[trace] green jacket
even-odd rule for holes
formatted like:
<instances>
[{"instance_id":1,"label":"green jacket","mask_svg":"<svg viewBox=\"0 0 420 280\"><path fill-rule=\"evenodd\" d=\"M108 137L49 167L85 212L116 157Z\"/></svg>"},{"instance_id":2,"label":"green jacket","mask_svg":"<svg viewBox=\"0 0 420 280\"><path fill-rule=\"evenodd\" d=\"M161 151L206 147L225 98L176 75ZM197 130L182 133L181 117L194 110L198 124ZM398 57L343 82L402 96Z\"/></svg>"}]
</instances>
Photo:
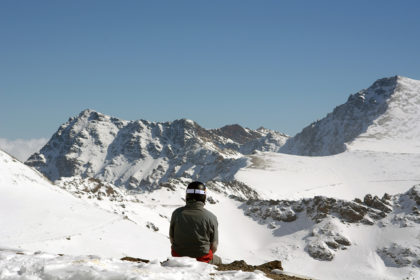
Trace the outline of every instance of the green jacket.
<instances>
[{"instance_id":1,"label":"green jacket","mask_svg":"<svg viewBox=\"0 0 420 280\"><path fill-rule=\"evenodd\" d=\"M196 258L208 254L210 247L213 242L218 242L218 222L216 216L212 213L204 208L204 204L202 201L187 201L186 206L176 209L172 214L169 235L173 240L172 249L178 254L182 256L187 256Z\"/></svg>"}]
</instances>

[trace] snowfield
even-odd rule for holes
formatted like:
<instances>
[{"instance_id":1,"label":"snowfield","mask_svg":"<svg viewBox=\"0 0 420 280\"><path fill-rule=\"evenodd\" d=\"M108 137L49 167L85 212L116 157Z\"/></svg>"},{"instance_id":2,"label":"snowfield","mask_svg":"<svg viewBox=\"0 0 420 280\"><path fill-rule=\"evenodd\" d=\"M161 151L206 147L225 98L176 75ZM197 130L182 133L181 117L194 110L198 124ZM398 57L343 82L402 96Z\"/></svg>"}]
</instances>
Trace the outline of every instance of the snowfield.
<instances>
[{"instance_id":1,"label":"snowfield","mask_svg":"<svg viewBox=\"0 0 420 280\"><path fill-rule=\"evenodd\" d=\"M385 193L395 194L404 192L414 185L420 183L420 153L404 153L361 150L350 150L340 154L320 157L299 156L277 153L259 153L251 156L247 167L242 169L235 175L236 179L254 187L264 199L296 199L313 197L317 195L321 195L351 200L355 198L362 198L368 193L381 196Z\"/></svg>"},{"instance_id":2,"label":"snowfield","mask_svg":"<svg viewBox=\"0 0 420 280\"><path fill-rule=\"evenodd\" d=\"M0 228L0 248L12 248L0 251L1 279L265 279L261 273L230 272L215 272L211 266L199 264L193 260L175 260L183 268L160 265L170 257L168 236L169 218L174 209L184 204L185 182L179 181L171 189L164 187L151 193L131 194L110 184L82 178L67 178L57 183L62 189L53 185L37 172L0 151L0 170L10 176L1 180L1 213L14 213L2 216ZM414 206L412 199L406 199L400 208L372 225L344 222L333 215L317 223L304 212L297 212L296 220L289 222L268 218L259 217L257 212L247 213L247 203L232 199L221 193L209 190L209 201L206 207L218 216L220 231L220 248L217 253L227 263L241 258L252 264L260 264L276 259L281 260L286 271L319 279L400 279L405 276L412 280L419 276L417 259L419 255L419 220L409 220L403 214ZM333 259L329 261L315 259L308 254L309 246L321 246L321 252L331 252ZM323 247L331 238L344 237L352 244L334 250ZM126 256L137 257L152 260L150 264L125 263L118 259ZM268 205L273 202L260 200ZM16 250L25 254L16 254ZM10 203L16 201L23 203Z\"/></svg>"}]
</instances>

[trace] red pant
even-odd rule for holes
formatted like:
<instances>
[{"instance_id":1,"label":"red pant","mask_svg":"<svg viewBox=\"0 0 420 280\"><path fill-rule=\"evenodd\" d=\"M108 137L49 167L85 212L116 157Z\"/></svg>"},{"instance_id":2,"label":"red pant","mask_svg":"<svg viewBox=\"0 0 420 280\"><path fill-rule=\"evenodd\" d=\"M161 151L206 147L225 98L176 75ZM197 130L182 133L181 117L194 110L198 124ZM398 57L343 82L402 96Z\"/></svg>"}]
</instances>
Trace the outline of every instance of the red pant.
<instances>
[{"instance_id":1,"label":"red pant","mask_svg":"<svg viewBox=\"0 0 420 280\"><path fill-rule=\"evenodd\" d=\"M198 261L208 263L213 259L213 253L211 249L210 249L208 254L204 255L195 259ZM172 249L171 248L171 253L173 257L183 257L177 253Z\"/></svg>"}]
</instances>

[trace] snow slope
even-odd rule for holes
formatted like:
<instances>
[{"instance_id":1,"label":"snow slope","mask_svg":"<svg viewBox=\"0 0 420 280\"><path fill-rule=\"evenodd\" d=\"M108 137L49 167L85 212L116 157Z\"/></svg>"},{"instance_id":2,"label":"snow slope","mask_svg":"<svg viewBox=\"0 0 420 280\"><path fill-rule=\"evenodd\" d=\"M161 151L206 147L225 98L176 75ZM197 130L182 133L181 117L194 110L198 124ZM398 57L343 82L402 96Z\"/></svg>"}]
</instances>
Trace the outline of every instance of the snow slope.
<instances>
[{"instance_id":1,"label":"snow slope","mask_svg":"<svg viewBox=\"0 0 420 280\"><path fill-rule=\"evenodd\" d=\"M134 254L145 250L149 251L149 257L154 258L166 256L164 252L170 244L167 238L164 234L156 234L126 219L121 215L117 215L88 204L55 186L39 173L11 157L0 150L0 211L1 215L0 224L0 247L21 248L29 250L43 250L59 253L96 254L104 256L121 256L125 254ZM127 239L121 238L122 231L131 238Z\"/></svg>"},{"instance_id":2,"label":"snow slope","mask_svg":"<svg viewBox=\"0 0 420 280\"><path fill-rule=\"evenodd\" d=\"M420 183L420 153L402 153L380 152L365 150L354 150L331 156L317 157L298 156L278 153L259 153L249 157L248 166L238 171L235 176L237 180L243 182L257 191L262 198L269 199L291 199L308 198L317 195L322 195L351 200L357 197L362 197L367 193L381 196L385 193L394 194L404 192L416 183Z\"/></svg>"}]
</instances>

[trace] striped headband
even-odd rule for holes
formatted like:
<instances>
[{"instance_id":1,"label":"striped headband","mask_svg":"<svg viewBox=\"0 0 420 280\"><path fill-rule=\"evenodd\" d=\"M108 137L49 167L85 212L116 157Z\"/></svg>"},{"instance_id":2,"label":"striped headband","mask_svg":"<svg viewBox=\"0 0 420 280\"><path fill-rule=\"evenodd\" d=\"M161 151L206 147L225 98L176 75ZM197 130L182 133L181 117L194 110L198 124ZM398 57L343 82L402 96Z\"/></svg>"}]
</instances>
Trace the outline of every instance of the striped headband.
<instances>
[{"instance_id":1,"label":"striped headband","mask_svg":"<svg viewBox=\"0 0 420 280\"><path fill-rule=\"evenodd\" d=\"M195 189L187 189L186 192L188 194L195 194L193 193L197 194L201 194L204 195L206 194L205 190Z\"/></svg>"}]
</instances>

